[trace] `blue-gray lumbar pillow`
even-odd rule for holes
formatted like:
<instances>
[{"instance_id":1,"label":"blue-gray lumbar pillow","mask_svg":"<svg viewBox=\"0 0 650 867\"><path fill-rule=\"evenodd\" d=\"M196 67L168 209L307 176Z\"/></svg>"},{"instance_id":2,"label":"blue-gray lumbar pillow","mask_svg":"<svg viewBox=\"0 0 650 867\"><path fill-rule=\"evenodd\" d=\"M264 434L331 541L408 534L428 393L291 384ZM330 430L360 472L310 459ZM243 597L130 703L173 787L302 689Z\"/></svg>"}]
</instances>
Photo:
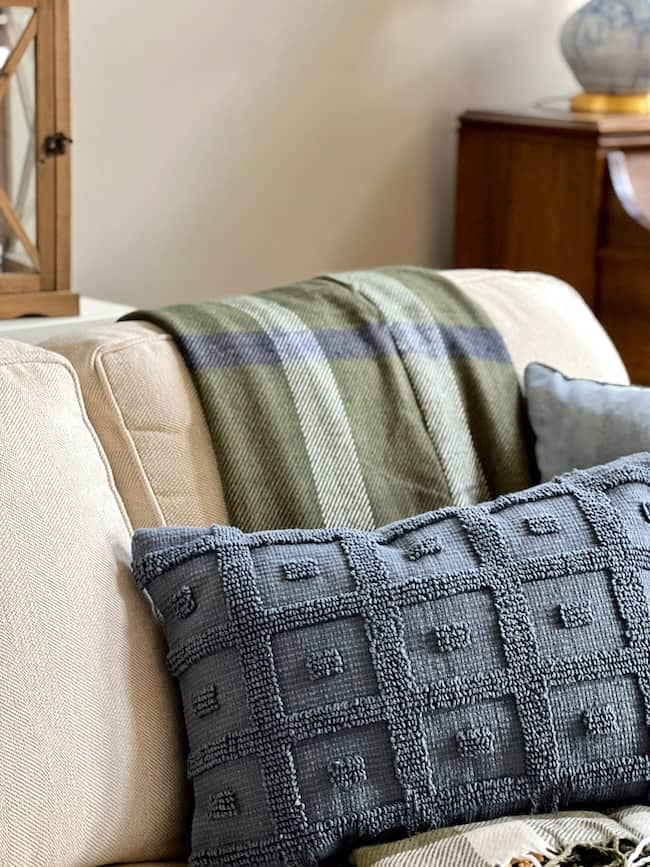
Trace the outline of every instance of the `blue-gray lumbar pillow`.
<instances>
[{"instance_id":1,"label":"blue-gray lumbar pillow","mask_svg":"<svg viewBox=\"0 0 650 867\"><path fill-rule=\"evenodd\" d=\"M529 418L536 438L536 457L542 479L547 480L560 473L601 464L629 454L650 450L650 388L606 384L588 380L568 378L558 371L540 363L531 363L525 371L525 387Z\"/></svg>"},{"instance_id":2,"label":"blue-gray lumbar pillow","mask_svg":"<svg viewBox=\"0 0 650 867\"><path fill-rule=\"evenodd\" d=\"M590 471L581 471L490 504L425 514L373 532L349 530L290 530L245 534L233 528L141 530L134 538L134 575L163 618L170 647L168 663L181 688L189 746L188 771L196 792L191 865L309 865L356 842L508 814L631 799L647 801L650 772L650 454L642 454Z\"/></svg>"}]
</instances>

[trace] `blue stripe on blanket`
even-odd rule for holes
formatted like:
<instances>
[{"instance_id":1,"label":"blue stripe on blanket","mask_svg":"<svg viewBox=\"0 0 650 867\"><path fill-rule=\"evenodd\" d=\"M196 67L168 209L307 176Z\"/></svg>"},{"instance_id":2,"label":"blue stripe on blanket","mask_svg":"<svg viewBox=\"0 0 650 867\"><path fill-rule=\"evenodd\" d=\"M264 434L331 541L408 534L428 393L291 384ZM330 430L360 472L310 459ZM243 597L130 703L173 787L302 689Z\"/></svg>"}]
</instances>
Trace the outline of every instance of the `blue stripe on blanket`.
<instances>
[{"instance_id":1,"label":"blue stripe on blanket","mask_svg":"<svg viewBox=\"0 0 650 867\"><path fill-rule=\"evenodd\" d=\"M491 328L431 323L424 325L399 322L387 323L373 323L356 330L317 329L312 332L274 330L272 334L261 332L223 332L206 335L187 335L179 338L181 348L190 368L221 368L250 365L276 365L281 363L276 347L277 343L282 343L285 360L319 360L323 359L314 346L313 337L317 340L325 357L330 361L366 358L370 359L391 355L413 355L444 359L473 358L510 364L508 351L500 334Z\"/></svg>"}]
</instances>

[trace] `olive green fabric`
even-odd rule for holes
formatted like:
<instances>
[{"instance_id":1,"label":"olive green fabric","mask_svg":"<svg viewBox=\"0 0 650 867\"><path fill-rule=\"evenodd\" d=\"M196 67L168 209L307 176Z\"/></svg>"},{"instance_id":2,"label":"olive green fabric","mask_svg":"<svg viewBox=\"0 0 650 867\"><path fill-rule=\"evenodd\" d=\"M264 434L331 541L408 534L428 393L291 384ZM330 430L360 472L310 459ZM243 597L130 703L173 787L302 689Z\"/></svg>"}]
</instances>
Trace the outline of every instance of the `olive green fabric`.
<instances>
[{"instance_id":1,"label":"olive green fabric","mask_svg":"<svg viewBox=\"0 0 650 867\"><path fill-rule=\"evenodd\" d=\"M518 384L504 341L481 310L448 279L430 270L407 267L332 275L248 296L131 314L128 318L149 320L173 335L194 377L214 443L230 519L245 531L290 527L352 526L367 529L442 506L471 504L527 486L533 481L526 443L526 426Z\"/></svg>"}]
</instances>

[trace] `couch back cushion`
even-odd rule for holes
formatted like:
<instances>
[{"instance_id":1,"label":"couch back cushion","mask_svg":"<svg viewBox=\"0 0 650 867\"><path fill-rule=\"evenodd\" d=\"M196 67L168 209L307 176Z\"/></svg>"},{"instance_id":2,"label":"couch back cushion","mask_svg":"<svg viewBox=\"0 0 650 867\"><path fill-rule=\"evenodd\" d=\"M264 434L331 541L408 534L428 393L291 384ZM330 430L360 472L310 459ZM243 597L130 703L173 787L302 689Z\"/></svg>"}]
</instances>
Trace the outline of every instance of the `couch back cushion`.
<instances>
[{"instance_id":1,"label":"couch back cushion","mask_svg":"<svg viewBox=\"0 0 650 867\"><path fill-rule=\"evenodd\" d=\"M617 351L603 328L577 291L563 281L548 275L532 272L519 272L479 269L458 269L441 273L453 281L482 307L502 336L510 353L517 374L522 382L526 366L532 361L539 361L563 371L567 376L588 378L622 384L629 383L628 375Z\"/></svg>"},{"instance_id":2,"label":"couch back cushion","mask_svg":"<svg viewBox=\"0 0 650 867\"><path fill-rule=\"evenodd\" d=\"M153 326L136 322L123 322L116 325L55 337L44 345L67 357L78 374L88 414L110 461L118 490L134 527L192 524L202 526L213 522L226 523L228 519L213 447L199 399L188 371L171 337Z\"/></svg>"},{"instance_id":3,"label":"couch back cushion","mask_svg":"<svg viewBox=\"0 0 650 867\"><path fill-rule=\"evenodd\" d=\"M159 630L130 576L130 526L114 487L110 468L84 410L77 379L69 364L53 353L9 341L0 341L0 552L0 863L5 867L95 867L102 864L183 857L187 815L183 760L176 692L164 669L164 653Z\"/></svg>"},{"instance_id":4,"label":"couch back cushion","mask_svg":"<svg viewBox=\"0 0 650 867\"><path fill-rule=\"evenodd\" d=\"M134 527L187 525L202 526L229 521L217 467L219 455L215 453L198 396L183 361L171 338L151 325L127 321L115 325L51 339L44 345L68 358L78 373L88 412L111 463L118 488ZM458 270L442 272L484 309L502 335L520 379L528 362L538 360L562 370L567 374L627 384L627 373L611 341L576 291L561 281L541 274L478 270Z\"/></svg>"}]
</instances>

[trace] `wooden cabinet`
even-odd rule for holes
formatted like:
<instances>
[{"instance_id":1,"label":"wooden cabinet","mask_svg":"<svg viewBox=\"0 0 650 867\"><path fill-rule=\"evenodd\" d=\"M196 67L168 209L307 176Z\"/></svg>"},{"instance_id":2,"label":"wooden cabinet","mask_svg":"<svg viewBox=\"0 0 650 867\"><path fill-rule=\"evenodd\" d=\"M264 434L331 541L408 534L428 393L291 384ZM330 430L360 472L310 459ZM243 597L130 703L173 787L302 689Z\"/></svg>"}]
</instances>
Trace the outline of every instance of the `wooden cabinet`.
<instances>
[{"instance_id":1,"label":"wooden cabinet","mask_svg":"<svg viewBox=\"0 0 650 867\"><path fill-rule=\"evenodd\" d=\"M70 291L70 112L68 0L18 0L0 6L0 320L30 314L66 316L78 314L78 297Z\"/></svg>"},{"instance_id":2,"label":"wooden cabinet","mask_svg":"<svg viewBox=\"0 0 650 867\"><path fill-rule=\"evenodd\" d=\"M650 117L573 115L560 110L552 112L497 113L473 111L465 113L460 120L454 262L456 267L483 267L541 271L556 275L573 285L590 305L616 343L635 383L650 384Z\"/></svg>"}]
</instances>

